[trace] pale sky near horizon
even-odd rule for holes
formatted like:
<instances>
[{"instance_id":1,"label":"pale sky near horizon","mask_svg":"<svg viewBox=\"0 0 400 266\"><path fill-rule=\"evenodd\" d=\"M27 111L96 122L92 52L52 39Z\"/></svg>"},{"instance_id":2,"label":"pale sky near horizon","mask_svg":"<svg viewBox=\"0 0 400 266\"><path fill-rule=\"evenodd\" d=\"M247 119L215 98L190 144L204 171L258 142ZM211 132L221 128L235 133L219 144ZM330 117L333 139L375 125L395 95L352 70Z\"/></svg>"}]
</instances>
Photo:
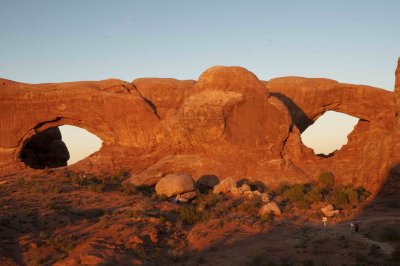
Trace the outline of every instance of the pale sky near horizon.
<instances>
[{"instance_id":1,"label":"pale sky near horizon","mask_svg":"<svg viewBox=\"0 0 400 266\"><path fill-rule=\"evenodd\" d=\"M0 77L23 82L32 83L106 79L112 77L128 81L141 77L171 77L181 79L196 79L206 69L215 65L240 65L253 72L262 80L291 75L311 77L324 77L355 84L365 84L392 90L394 85L394 72L400 51L400 1L356 1L352 0L346 1L193 1L189 0L161 1L110 1L78 0L62 1L46 0L38 1L0 0ZM330 119L311 139L318 148L333 145L341 146L340 141L335 135L340 131L345 131L354 126L354 120L329 114ZM73 137L72 141L82 150L85 143L82 137ZM333 125L335 129L327 129L327 125ZM326 140L321 140L318 136L326 136Z\"/></svg>"}]
</instances>

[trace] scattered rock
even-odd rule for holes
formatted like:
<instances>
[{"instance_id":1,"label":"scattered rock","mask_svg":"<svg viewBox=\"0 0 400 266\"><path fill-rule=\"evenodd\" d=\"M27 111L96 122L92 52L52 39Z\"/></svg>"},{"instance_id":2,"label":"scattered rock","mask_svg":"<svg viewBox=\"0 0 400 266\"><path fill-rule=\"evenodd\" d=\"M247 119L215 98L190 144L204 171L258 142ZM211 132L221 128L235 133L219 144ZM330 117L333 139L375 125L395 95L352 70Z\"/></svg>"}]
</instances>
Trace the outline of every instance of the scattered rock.
<instances>
[{"instance_id":1,"label":"scattered rock","mask_svg":"<svg viewBox=\"0 0 400 266\"><path fill-rule=\"evenodd\" d=\"M247 191L251 191L251 189L249 185L245 184L243 184L240 188L243 192Z\"/></svg>"},{"instance_id":2,"label":"scattered rock","mask_svg":"<svg viewBox=\"0 0 400 266\"><path fill-rule=\"evenodd\" d=\"M180 195L180 198L190 200L197 196L197 193L194 191L190 191L192 192L188 192Z\"/></svg>"},{"instance_id":3,"label":"scattered rock","mask_svg":"<svg viewBox=\"0 0 400 266\"><path fill-rule=\"evenodd\" d=\"M219 184L215 186L213 192L214 194L218 194L222 193L224 194L230 192L232 188L236 188L236 182L231 178L227 178L223 180L219 183Z\"/></svg>"},{"instance_id":4,"label":"scattered rock","mask_svg":"<svg viewBox=\"0 0 400 266\"><path fill-rule=\"evenodd\" d=\"M157 194L160 195L164 195L168 197L171 197L180 194L192 191L195 189L195 183L193 179L190 175L184 174L171 174L164 177L156 184L155 189Z\"/></svg>"},{"instance_id":5,"label":"scattered rock","mask_svg":"<svg viewBox=\"0 0 400 266\"><path fill-rule=\"evenodd\" d=\"M270 202L264 205L263 205L259 211L259 215L262 216L269 214L271 212L272 212L277 216L281 216L282 214L281 210L275 202Z\"/></svg>"}]
</instances>

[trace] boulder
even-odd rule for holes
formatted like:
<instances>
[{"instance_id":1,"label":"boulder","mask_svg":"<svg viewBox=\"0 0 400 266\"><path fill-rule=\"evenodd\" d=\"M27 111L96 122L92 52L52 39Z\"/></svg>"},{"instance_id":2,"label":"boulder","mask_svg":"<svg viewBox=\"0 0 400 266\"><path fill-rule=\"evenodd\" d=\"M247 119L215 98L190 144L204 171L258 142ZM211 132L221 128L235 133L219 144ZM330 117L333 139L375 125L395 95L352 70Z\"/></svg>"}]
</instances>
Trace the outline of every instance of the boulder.
<instances>
[{"instance_id":1,"label":"boulder","mask_svg":"<svg viewBox=\"0 0 400 266\"><path fill-rule=\"evenodd\" d=\"M213 175L202 175L196 182L196 186L199 190L204 191L209 191L209 190L214 188L219 182L219 178L217 176Z\"/></svg>"},{"instance_id":2,"label":"boulder","mask_svg":"<svg viewBox=\"0 0 400 266\"><path fill-rule=\"evenodd\" d=\"M328 204L328 205L320 209L323 214L327 217L331 217L334 216L334 215L339 213L339 210L334 210L334 208L332 204Z\"/></svg>"},{"instance_id":3,"label":"boulder","mask_svg":"<svg viewBox=\"0 0 400 266\"><path fill-rule=\"evenodd\" d=\"M157 194L160 195L164 195L168 197L170 197L192 191L195 189L195 183L193 179L190 175L184 174L171 174L164 177L156 184L155 189Z\"/></svg>"},{"instance_id":4,"label":"boulder","mask_svg":"<svg viewBox=\"0 0 400 266\"><path fill-rule=\"evenodd\" d=\"M239 197L243 195L243 192L241 188L233 187L232 187L230 191L233 197Z\"/></svg>"},{"instance_id":5,"label":"boulder","mask_svg":"<svg viewBox=\"0 0 400 266\"><path fill-rule=\"evenodd\" d=\"M282 214L281 210L275 202L269 202L261 207L259 211L259 215L262 216L269 214L271 212L272 212L277 216L281 216Z\"/></svg>"},{"instance_id":6,"label":"boulder","mask_svg":"<svg viewBox=\"0 0 400 266\"><path fill-rule=\"evenodd\" d=\"M237 188L236 183L232 178L227 178L223 180L220 183L214 187L213 192L214 194L218 194L222 193L223 194L231 192L232 187L233 188Z\"/></svg>"}]
</instances>

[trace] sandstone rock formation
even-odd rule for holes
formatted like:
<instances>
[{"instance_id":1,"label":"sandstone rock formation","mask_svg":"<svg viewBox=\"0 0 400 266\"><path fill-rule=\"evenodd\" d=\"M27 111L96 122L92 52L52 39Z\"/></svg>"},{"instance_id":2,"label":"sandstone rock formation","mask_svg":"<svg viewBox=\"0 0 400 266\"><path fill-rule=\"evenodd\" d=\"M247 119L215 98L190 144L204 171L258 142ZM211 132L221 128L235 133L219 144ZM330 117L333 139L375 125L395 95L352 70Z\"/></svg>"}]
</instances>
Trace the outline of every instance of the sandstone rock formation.
<instances>
[{"instance_id":1,"label":"sandstone rock formation","mask_svg":"<svg viewBox=\"0 0 400 266\"><path fill-rule=\"evenodd\" d=\"M395 92L362 85L343 84L333 80L296 77L287 77L261 81L245 68L216 66L206 70L197 81L153 78L136 79L131 83L113 79L109 80L42 84L29 84L0 79L0 175L9 175L35 166L26 159L33 138L45 130L67 124L81 127L98 136L104 143L98 152L70 167L74 170L105 174L114 173L121 169L128 169L133 176L126 182L153 185L168 174L189 173L196 180L204 176L215 176L220 180L231 178L235 181L246 179L263 182L271 188L283 182L290 183L308 182L317 178L321 171L332 171L338 183L361 185L375 193L384 183L392 168L400 162L399 125L400 67L397 68ZM301 142L301 133L329 109L358 117L359 121L348 138L348 144L329 156L318 156ZM52 149L60 152L42 158L56 158L66 160L66 152L58 141ZM48 167L57 167L65 164L52 164L50 159L45 159ZM38 154L38 148L34 147L31 151Z\"/></svg>"}]
</instances>

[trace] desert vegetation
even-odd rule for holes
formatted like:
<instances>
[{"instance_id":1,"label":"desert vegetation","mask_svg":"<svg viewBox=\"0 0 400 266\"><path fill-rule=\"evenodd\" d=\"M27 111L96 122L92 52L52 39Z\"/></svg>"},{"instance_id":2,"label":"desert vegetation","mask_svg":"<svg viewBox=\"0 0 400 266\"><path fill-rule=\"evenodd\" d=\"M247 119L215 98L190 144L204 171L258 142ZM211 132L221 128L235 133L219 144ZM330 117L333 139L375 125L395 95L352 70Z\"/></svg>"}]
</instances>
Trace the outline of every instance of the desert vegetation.
<instances>
[{"instance_id":1,"label":"desert vegetation","mask_svg":"<svg viewBox=\"0 0 400 266\"><path fill-rule=\"evenodd\" d=\"M98 176L65 170L43 170L40 174L23 176L8 181L0 187L0 195L3 203L0 222L1 255L11 262L18 259L27 265L43 265L75 263L100 265L104 263L148 264L155 265L162 261L172 265L207 265L229 261L238 265L334 265L328 257L334 254L340 254L346 263L353 265L371 265L378 262L382 265L396 265L399 259L399 247L385 255L380 247L355 239L347 229L335 229L337 224L351 218L351 211L362 209L371 194L363 188L336 184L334 175L327 172L322 173L314 182L290 185L284 184L277 188L271 189L248 180L238 186L230 181L219 183L232 185L217 188L199 189L195 188L196 195L188 201L180 202L178 196L159 195L154 187L145 185L136 186L126 181L128 176L127 171L121 170L110 176ZM373 241L398 246L400 232L390 223L378 232L366 226L359 235ZM324 215L320 208L330 203L340 212L331 217L327 232L322 226L321 219ZM280 212L269 208L264 212L260 211L268 204L276 206Z\"/></svg>"}]
</instances>

